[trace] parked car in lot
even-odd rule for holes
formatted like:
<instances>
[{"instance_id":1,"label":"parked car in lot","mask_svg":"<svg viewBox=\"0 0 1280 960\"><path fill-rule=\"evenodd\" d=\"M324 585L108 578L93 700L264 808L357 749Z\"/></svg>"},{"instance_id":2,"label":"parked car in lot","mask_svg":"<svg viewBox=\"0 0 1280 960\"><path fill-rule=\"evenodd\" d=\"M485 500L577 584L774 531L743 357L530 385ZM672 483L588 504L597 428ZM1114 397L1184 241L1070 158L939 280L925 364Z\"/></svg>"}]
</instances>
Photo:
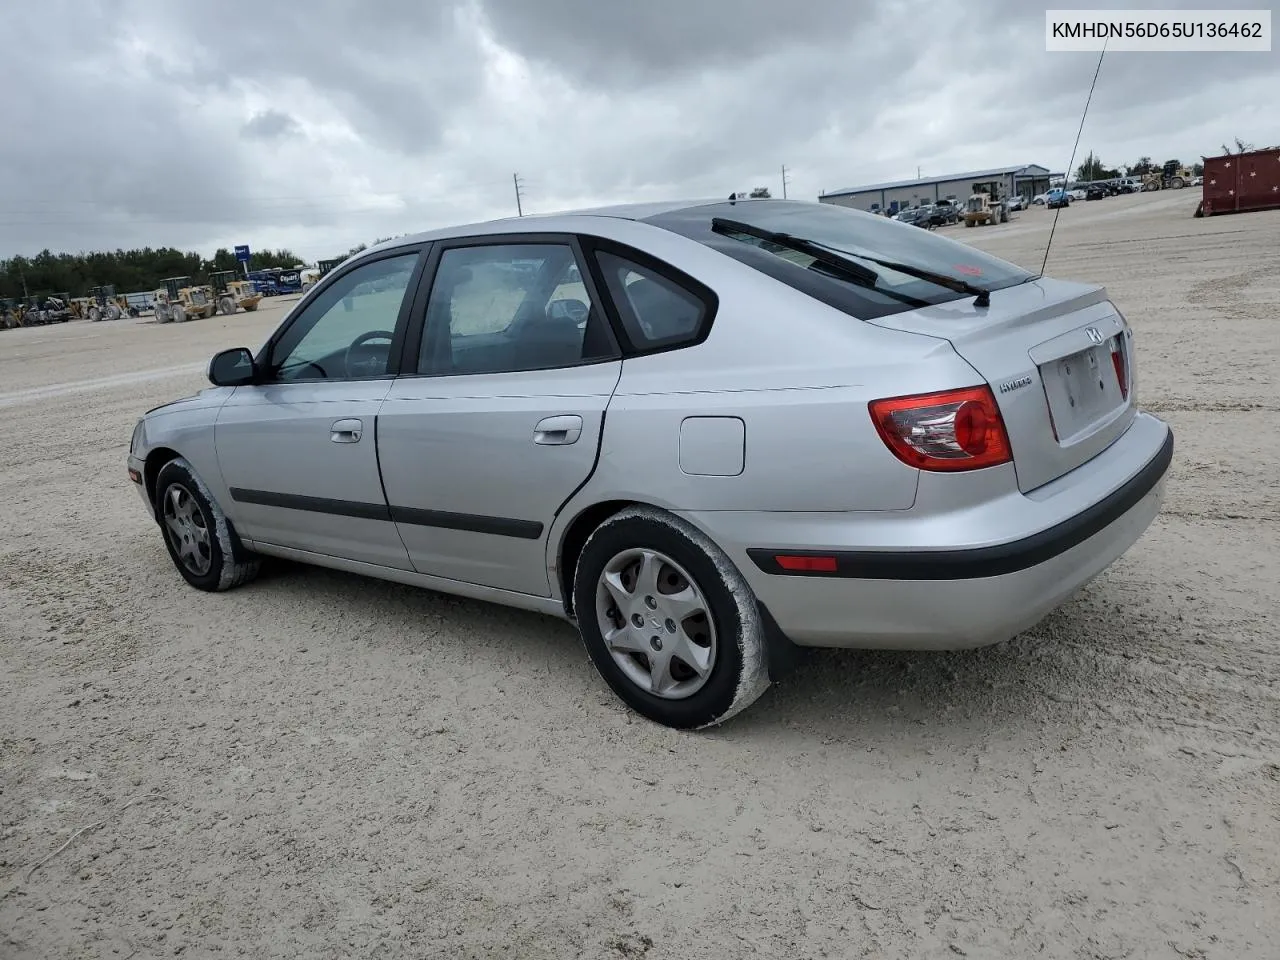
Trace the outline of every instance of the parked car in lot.
<instances>
[{"instance_id":1,"label":"parked car in lot","mask_svg":"<svg viewBox=\"0 0 1280 960\"><path fill-rule=\"evenodd\" d=\"M1085 191L1085 201L1101 200L1111 195L1106 187L1100 183L1091 184Z\"/></svg>"},{"instance_id":2,"label":"parked car in lot","mask_svg":"<svg viewBox=\"0 0 1280 960\"><path fill-rule=\"evenodd\" d=\"M683 729L721 722L755 700L797 646L956 650L1002 641L1031 626L1129 549L1157 514L1173 449L1170 429L1135 406L1134 334L1101 287L1041 277L961 243L838 206L777 200L635 205L456 227L389 241L349 259L317 282L258 350L226 349L211 358L207 390L147 412L133 428L127 470L179 573L194 588L217 592L251 581L263 557L281 557L553 614L575 622L595 668L625 703L654 721Z\"/></svg>"},{"instance_id":3,"label":"parked car in lot","mask_svg":"<svg viewBox=\"0 0 1280 960\"><path fill-rule=\"evenodd\" d=\"M1011 211L1020 211L1024 209L1025 205L1025 198L1020 194L1015 194L1008 199L1008 209Z\"/></svg>"},{"instance_id":4,"label":"parked car in lot","mask_svg":"<svg viewBox=\"0 0 1280 960\"><path fill-rule=\"evenodd\" d=\"M1046 196L1045 204L1047 209L1063 208L1069 206L1072 199L1072 194L1068 191L1062 188L1056 188L1048 192Z\"/></svg>"},{"instance_id":5,"label":"parked car in lot","mask_svg":"<svg viewBox=\"0 0 1280 960\"><path fill-rule=\"evenodd\" d=\"M1046 203L1050 192L1044 192L1033 197L1031 203L1034 205L1042 205Z\"/></svg>"},{"instance_id":6,"label":"parked car in lot","mask_svg":"<svg viewBox=\"0 0 1280 960\"><path fill-rule=\"evenodd\" d=\"M938 201L933 207L938 218L934 221L939 225L955 224L961 216L962 204L947 198Z\"/></svg>"},{"instance_id":7,"label":"parked car in lot","mask_svg":"<svg viewBox=\"0 0 1280 960\"><path fill-rule=\"evenodd\" d=\"M915 207L900 211L895 218L896 220L926 229L932 229L934 225L932 221L932 212L930 207Z\"/></svg>"}]
</instances>

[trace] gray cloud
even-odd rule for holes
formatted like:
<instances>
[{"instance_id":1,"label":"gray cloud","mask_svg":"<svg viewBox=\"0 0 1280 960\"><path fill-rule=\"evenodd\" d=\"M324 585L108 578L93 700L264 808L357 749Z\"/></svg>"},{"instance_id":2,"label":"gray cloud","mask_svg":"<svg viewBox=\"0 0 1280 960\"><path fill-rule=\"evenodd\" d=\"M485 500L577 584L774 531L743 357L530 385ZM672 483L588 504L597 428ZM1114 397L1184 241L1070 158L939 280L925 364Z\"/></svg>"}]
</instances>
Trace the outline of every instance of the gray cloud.
<instances>
[{"instance_id":1,"label":"gray cloud","mask_svg":"<svg viewBox=\"0 0 1280 960\"><path fill-rule=\"evenodd\" d=\"M1019 162L1065 167L1097 56L1044 52L1043 9L1019 0L979 0L956 6L911 0L858 4L835 0L781 6L759 0L611 3L588 0L384 0L364 7L341 0L225 2L214 17L198 5L131 0L91 3L55 0L28 7L11 23L5 72L22 80L0 102L0 254L170 243L210 251L217 245L291 246L308 257L327 256L380 236L515 213L511 172L526 180L526 209L534 212L618 200L722 194L763 184L778 192L781 164L791 168L793 197L865 182ZM1275 140L1271 106L1280 78L1277 55L1107 54L1080 147L1115 165L1145 154L1191 160L1237 135L1256 142ZM1206 7L1206 0L1161 0L1148 6ZM46 55L50 36L59 38L57 57Z\"/></svg>"},{"instance_id":2,"label":"gray cloud","mask_svg":"<svg viewBox=\"0 0 1280 960\"><path fill-rule=\"evenodd\" d=\"M300 133L301 129L298 121L288 114L275 109L268 109L257 113L241 127L241 134L249 139L272 140Z\"/></svg>"}]
</instances>

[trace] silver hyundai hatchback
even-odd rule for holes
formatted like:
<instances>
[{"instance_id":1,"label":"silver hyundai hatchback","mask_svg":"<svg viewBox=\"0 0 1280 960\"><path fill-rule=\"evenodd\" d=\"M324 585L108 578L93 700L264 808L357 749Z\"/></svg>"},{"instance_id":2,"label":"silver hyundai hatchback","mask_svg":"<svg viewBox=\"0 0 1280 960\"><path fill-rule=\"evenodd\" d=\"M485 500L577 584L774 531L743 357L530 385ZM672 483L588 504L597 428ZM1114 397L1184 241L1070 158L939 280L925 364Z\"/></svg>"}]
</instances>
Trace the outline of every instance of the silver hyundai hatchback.
<instances>
[{"instance_id":1,"label":"silver hyundai hatchback","mask_svg":"<svg viewBox=\"0 0 1280 960\"><path fill-rule=\"evenodd\" d=\"M147 412L133 431L128 468L180 574L195 588L220 591L252 580L263 556L282 557L543 612L575 621L599 674L628 705L658 723L689 729L722 722L754 701L800 646L955 650L1003 641L1036 623L1135 543L1159 511L1174 441L1166 423L1136 408L1133 333L1101 287L1042 278L968 246L888 219L819 203L755 200L640 205L471 225L390 241L342 263L308 292L261 348L224 350L209 363L210 390Z\"/></svg>"}]
</instances>

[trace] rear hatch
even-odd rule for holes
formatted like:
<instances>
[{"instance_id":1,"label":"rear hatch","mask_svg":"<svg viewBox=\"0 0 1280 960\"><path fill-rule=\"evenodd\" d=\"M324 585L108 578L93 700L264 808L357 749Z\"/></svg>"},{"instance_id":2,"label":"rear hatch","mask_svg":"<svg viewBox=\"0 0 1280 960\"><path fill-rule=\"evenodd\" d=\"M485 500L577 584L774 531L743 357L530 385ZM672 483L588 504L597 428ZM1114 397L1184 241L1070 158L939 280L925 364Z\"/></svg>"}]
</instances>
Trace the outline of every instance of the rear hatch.
<instances>
[{"instance_id":1,"label":"rear hatch","mask_svg":"<svg viewBox=\"0 0 1280 960\"><path fill-rule=\"evenodd\" d=\"M1026 493L1063 475L1099 454L1125 432L1136 413L1133 398L1132 333L1101 287L1043 278L990 293L990 308L975 307L972 297L868 321L885 328L945 338L990 386L996 398L1010 441L1019 488Z\"/></svg>"}]
</instances>

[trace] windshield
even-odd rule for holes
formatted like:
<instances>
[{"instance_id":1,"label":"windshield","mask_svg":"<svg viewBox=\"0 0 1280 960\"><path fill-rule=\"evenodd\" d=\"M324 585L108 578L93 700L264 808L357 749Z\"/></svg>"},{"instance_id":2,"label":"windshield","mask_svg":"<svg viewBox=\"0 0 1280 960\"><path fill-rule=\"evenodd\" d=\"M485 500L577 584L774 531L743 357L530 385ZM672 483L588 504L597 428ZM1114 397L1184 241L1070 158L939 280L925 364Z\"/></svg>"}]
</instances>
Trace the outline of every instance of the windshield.
<instances>
[{"instance_id":1,"label":"windshield","mask_svg":"<svg viewBox=\"0 0 1280 960\"><path fill-rule=\"evenodd\" d=\"M893 262L964 282L990 291L1030 281L1034 274L957 241L864 212L828 204L788 201L747 201L685 208L651 217L645 221L696 240L854 316L868 320L925 305L941 303L972 296L872 262L869 258ZM735 221L759 230L782 234L832 250L875 273L874 286L862 285L784 243L773 243L732 231L718 233L712 230L713 218Z\"/></svg>"}]
</instances>

